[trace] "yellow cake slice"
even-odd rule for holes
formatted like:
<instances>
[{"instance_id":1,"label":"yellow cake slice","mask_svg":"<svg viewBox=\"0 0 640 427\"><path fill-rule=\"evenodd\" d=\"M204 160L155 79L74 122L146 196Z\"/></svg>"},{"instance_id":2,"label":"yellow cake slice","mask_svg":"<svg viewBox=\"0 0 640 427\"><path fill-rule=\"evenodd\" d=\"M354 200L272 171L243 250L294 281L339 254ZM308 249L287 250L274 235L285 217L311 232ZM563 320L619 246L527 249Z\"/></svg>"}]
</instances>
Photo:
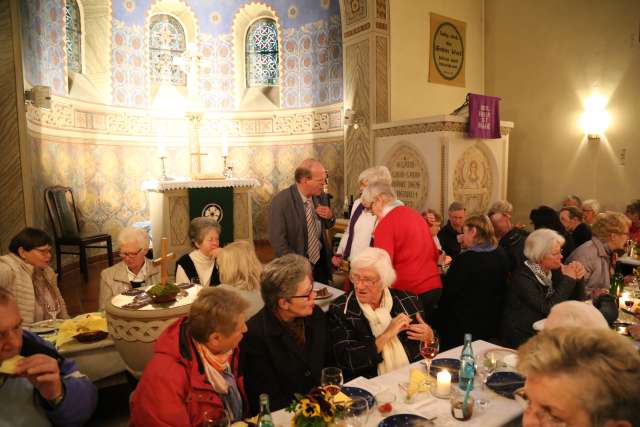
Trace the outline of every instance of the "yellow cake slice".
<instances>
[{"instance_id":1,"label":"yellow cake slice","mask_svg":"<svg viewBox=\"0 0 640 427\"><path fill-rule=\"evenodd\" d=\"M410 398L414 395L421 392L426 392L430 390L428 385L429 381L429 377L426 372L419 369L413 368L410 372L410 376L409 383L407 391L407 398Z\"/></svg>"},{"instance_id":2,"label":"yellow cake slice","mask_svg":"<svg viewBox=\"0 0 640 427\"><path fill-rule=\"evenodd\" d=\"M5 360L0 364L0 373L5 374L11 375L15 375L17 362L25 358L21 355L17 355Z\"/></svg>"},{"instance_id":3,"label":"yellow cake slice","mask_svg":"<svg viewBox=\"0 0 640 427\"><path fill-rule=\"evenodd\" d=\"M350 402L351 400L351 398L345 394L341 391L340 390L333 398L333 402L337 404L338 403L343 403Z\"/></svg>"}]
</instances>

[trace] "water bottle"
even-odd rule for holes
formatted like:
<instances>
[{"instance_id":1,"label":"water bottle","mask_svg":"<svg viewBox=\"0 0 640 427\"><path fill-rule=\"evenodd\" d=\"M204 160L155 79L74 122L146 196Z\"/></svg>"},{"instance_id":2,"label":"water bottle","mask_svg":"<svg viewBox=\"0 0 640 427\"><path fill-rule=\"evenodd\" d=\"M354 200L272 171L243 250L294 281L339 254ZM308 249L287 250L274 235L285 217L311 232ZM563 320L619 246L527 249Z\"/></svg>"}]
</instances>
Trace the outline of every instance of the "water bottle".
<instances>
[{"instance_id":1,"label":"water bottle","mask_svg":"<svg viewBox=\"0 0 640 427\"><path fill-rule=\"evenodd\" d=\"M468 385L470 384L470 389L473 390L473 385L475 373L475 360L471 343L472 342L472 338L471 334L467 333L464 336L464 345L461 353L460 360L459 383L459 388L466 391Z\"/></svg>"},{"instance_id":2,"label":"water bottle","mask_svg":"<svg viewBox=\"0 0 640 427\"><path fill-rule=\"evenodd\" d=\"M260 411L258 415L256 426L259 427L274 427L273 421L269 407L269 395L264 393L259 395L260 403Z\"/></svg>"}]
</instances>

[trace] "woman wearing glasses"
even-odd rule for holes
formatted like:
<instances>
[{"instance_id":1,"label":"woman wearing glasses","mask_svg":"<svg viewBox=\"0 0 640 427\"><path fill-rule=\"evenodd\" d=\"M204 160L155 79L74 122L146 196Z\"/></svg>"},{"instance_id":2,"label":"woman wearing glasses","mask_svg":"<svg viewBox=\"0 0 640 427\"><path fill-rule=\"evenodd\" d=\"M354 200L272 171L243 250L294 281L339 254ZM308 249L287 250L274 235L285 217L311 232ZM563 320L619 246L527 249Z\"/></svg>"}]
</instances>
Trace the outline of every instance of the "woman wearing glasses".
<instances>
[{"instance_id":1,"label":"woman wearing glasses","mask_svg":"<svg viewBox=\"0 0 640 427\"><path fill-rule=\"evenodd\" d=\"M240 344L241 354L241 367L244 373L246 390L252 414L258 412L259 394L264 393L269 394L271 411L277 410L288 406L294 398L294 393L304 394L320 383L321 370L325 366L327 343L326 319L323 312L314 303L316 296L311 278L311 267L307 258L294 254L287 254L270 262L265 267L261 277L261 293L266 306L247 322L248 330Z\"/></svg>"},{"instance_id":2,"label":"woman wearing glasses","mask_svg":"<svg viewBox=\"0 0 640 427\"><path fill-rule=\"evenodd\" d=\"M57 317L68 318L66 305L57 286L57 276L49 264L52 256L51 249L52 240L47 233L39 229L27 227L13 237L9 245L9 254L0 257L0 287L6 288L15 296L22 319L25 323L31 323Z\"/></svg>"},{"instance_id":3,"label":"woman wearing glasses","mask_svg":"<svg viewBox=\"0 0 640 427\"><path fill-rule=\"evenodd\" d=\"M145 230L128 227L119 232L118 241L122 261L102 271L100 285L99 307L102 311L115 295L134 288L157 284L160 280L159 269L146 257L149 247L149 238Z\"/></svg>"},{"instance_id":4,"label":"woman wearing glasses","mask_svg":"<svg viewBox=\"0 0 640 427\"><path fill-rule=\"evenodd\" d=\"M329 310L328 318L330 342L337 364L343 371L345 379L362 376L370 378L401 367L420 359L420 342L433 340L433 331L423 320L420 314L422 307L418 297L404 291L390 288L396 278L396 274L391 264L391 259L386 251L376 248L366 248L353 260L350 279L354 287L354 291L343 295L333 302Z\"/></svg>"}]
</instances>

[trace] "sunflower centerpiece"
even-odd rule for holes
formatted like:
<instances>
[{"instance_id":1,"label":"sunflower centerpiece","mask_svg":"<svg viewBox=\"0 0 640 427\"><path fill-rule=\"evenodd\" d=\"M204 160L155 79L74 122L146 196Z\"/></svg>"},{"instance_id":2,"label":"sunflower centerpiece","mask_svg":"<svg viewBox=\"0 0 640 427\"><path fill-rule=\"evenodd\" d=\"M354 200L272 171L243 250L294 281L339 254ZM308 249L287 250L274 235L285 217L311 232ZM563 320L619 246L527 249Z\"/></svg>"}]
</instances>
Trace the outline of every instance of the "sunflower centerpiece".
<instances>
[{"instance_id":1,"label":"sunflower centerpiece","mask_svg":"<svg viewBox=\"0 0 640 427\"><path fill-rule=\"evenodd\" d=\"M331 426L336 414L337 407L332 403L332 396L324 387L318 387L311 390L311 392L304 396L299 394L295 394L295 398L287 409L287 411L293 413L291 423L291 427L326 427Z\"/></svg>"}]
</instances>

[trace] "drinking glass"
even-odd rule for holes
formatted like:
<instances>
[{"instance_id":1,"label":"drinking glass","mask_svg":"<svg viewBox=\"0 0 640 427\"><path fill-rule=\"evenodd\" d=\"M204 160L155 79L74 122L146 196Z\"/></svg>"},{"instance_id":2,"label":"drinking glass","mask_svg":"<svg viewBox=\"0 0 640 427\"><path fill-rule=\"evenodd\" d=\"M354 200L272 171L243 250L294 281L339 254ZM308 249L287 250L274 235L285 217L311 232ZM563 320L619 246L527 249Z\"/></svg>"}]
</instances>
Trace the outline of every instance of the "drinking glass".
<instances>
[{"instance_id":1,"label":"drinking glass","mask_svg":"<svg viewBox=\"0 0 640 427\"><path fill-rule=\"evenodd\" d=\"M476 356L476 370L481 381L482 385L482 392L478 394L478 397L475 402L479 410L484 410L488 406L490 402L488 398L488 390L486 384L489 377L494 373L497 368L498 364L497 358L495 352L490 351L482 355Z\"/></svg>"},{"instance_id":2,"label":"drinking glass","mask_svg":"<svg viewBox=\"0 0 640 427\"><path fill-rule=\"evenodd\" d=\"M340 390L343 383L343 378L342 369L335 367L324 367L321 372L321 385L332 395L336 395Z\"/></svg>"},{"instance_id":3,"label":"drinking glass","mask_svg":"<svg viewBox=\"0 0 640 427\"><path fill-rule=\"evenodd\" d=\"M45 303L45 308L51 320L52 325L53 323L54 325L57 319L57 316L61 309L61 305L58 299L54 297L49 301Z\"/></svg>"},{"instance_id":4,"label":"drinking glass","mask_svg":"<svg viewBox=\"0 0 640 427\"><path fill-rule=\"evenodd\" d=\"M205 410L203 414L203 418L202 427L229 427L231 423L231 418L226 410L223 411L215 416L215 412L211 410Z\"/></svg>"},{"instance_id":5,"label":"drinking glass","mask_svg":"<svg viewBox=\"0 0 640 427\"><path fill-rule=\"evenodd\" d=\"M352 396L350 402L345 405L337 414L337 425L348 427L364 427L367 422L370 408L366 398L359 396Z\"/></svg>"},{"instance_id":6,"label":"drinking glass","mask_svg":"<svg viewBox=\"0 0 640 427\"><path fill-rule=\"evenodd\" d=\"M432 361L435 358L439 351L439 341L438 337L434 335L432 339L428 341L422 341L420 344L420 354L424 357L425 361L427 374L430 375L430 369Z\"/></svg>"}]
</instances>

